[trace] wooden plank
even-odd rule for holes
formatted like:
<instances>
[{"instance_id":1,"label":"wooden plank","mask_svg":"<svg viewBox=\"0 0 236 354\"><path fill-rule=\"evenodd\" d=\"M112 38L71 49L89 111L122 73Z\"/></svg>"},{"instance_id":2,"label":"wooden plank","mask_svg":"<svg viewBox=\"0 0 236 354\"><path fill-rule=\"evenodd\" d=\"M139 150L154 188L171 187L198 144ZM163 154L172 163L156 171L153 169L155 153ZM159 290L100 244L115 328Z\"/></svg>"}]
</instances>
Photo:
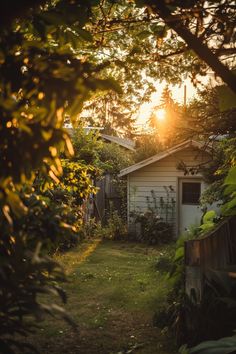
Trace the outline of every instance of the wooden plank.
<instances>
[{"instance_id":1,"label":"wooden plank","mask_svg":"<svg viewBox=\"0 0 236 354\"><path fill-rule=\"evenodd\" d=\"M191 240L185 242L185 265L188 266L200 266L200 260L201 256L200 251L200 244L199 240Z\"/></svg>"},{"instance_id":2,"label":"wooden plank","mask_svg":"<svg viewBox=\"0 0 236 354\"><path fill-rule=\"evenodd\" d=\"M164 168L159 168L155 170L146 171L148 170L142 171L138 171L132 174L132 178L139 177L144 177L142 178L149 177L158 177L163 173L165 173L165 176L168 176L170 172L171 174L181 172L182 174L182 171L177 170L173 167L166 167Z\"/></svg>"},{"instance_id":3,"label":"wooden plank","mask_svg":"<svg viewBox=\"0 0 236 354\"><path fill-rule=\"evenodd\" d=\"M131 179L130 182L130 189L139 189L140 187L143 188L147 188L150 190L151 190L150 188L158 188L158 187L162 189L164 185L165 186L172 185L175 189L176 183L176 178L172 178L172 179L169 178L165 180L163 179L153 179L153 181L145 182L147 181L140 180L136 181Z\"/></svg>"},{"instance_id":4,"label":"wooden plank","mask_svg":"<svg viewBox=\"0 0 236 354\"><path fill-rule=\"evenodd\" d=\"M226 269L231 265L236 263L236 217L225 220L218 225L217 228L210 232L203 238L195 240L190 240L185 242L185 268L187 273L186 280L186 293L190 294L191 287L194 287L198 295L202 298L202 291L204 283L204 276L209 269L221 270ZM230 276L235 278L235 273L231 272Z\"/></svg>"},{"instance_id":5,"label":"wooden plank","mask_svg":"<svg viewBox=\"0 0 236 354\"><path fill-rule=\"evenodd\" d=\"M186 266L185 271L185 293L189 296L190 300L194 295L194 299L195 298L197 303L201 303L200 302L202 298L203 286L203 275L201 271L200 267L195 266Z\"/></svg>"},{"instance_id":6,"label":"wooden plank","mask_svg":"<svg viewBox=\"0 0 236 354\"><path fill-rule=\"evenodd\" d=\"M146 177L140 176L131 176L130 182L133 183L142 182L143 186L147 185L145 184L148 183L154 183L154 184L159 182L160 185L166 185L164 186L174 183L176 179L177 175L175 173L169 174L163 173L156 176L144 176Z\"/></svg>"}]
</instances>

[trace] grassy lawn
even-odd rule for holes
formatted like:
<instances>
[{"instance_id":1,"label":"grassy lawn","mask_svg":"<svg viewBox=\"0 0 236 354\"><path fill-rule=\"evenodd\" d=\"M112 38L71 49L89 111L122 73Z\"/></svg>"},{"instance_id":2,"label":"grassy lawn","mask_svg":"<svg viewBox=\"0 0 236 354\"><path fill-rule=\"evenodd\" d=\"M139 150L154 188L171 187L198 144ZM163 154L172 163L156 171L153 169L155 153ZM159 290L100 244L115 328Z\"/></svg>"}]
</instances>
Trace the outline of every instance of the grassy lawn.
<instances>
[{"instance_id":1,"label":"grassy lawn","mask_svg":"<svg viewBox=\"0 0 236 354\"><path fill-rule=\"evenodd\" d=\"M41 354L54 353L61 353L102 354L115 353L164 354L173 354L177 352L173 348L172 340L151 324L154 312L164 305L167 291L165 276L156 270L154 265L161 249L133 243L124 243L108 241L100 243L96 241L86 243L63 255L57 257L67 270L69 281L65 286L68 294L68 302L66 309L79 326L79 331L75 332L71 327L61 320L53 318L42 324L42 329L30 339L36 344Z\"/></svg>"}]
</instances>

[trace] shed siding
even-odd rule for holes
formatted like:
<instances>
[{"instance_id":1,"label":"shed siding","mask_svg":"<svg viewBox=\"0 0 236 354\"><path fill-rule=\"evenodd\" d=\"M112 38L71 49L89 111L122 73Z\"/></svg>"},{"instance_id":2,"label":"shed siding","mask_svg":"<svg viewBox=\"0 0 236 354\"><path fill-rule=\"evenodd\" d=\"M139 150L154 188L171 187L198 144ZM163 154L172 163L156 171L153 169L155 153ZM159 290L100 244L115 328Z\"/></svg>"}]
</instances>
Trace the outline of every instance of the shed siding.
<instances>
[{"instance_id":1,"label":"shed siding","mask_svg":"<svg viewBox=\"0 0 236 354\"><path fill-rule=\"evenodd\" d=\"M129 224L132 224L133 220L131 216L133 212L140 213L146 212L148 210L149 206L154 207L154 200L152 196L153 195L151 191L154 191L155 198L160 211L160 198L161 196L166 203L167 199L167 193L164 186L169 187L170 185L172 190L169 194L169 202L172 198L176 201L175 206L171 203L168 204L173 205L173 211L168 210L168 221L176 223L177 190L178 186L178 178L185 177L183 171L177 169L177 164L182 161L188 166L196 166L202 163L207 163L210 159L208 153L197 150L194 147L190 147L169 156L161 160L151 164L129 174L128 183L129 187L128 198L129 201L128 206L128 216ZM166 219L166 213L164 209L160 213L163 218ZM193 176L185 176L191 178L201 177L201 174L196 174Z\"/></svg>"}]
</instances>

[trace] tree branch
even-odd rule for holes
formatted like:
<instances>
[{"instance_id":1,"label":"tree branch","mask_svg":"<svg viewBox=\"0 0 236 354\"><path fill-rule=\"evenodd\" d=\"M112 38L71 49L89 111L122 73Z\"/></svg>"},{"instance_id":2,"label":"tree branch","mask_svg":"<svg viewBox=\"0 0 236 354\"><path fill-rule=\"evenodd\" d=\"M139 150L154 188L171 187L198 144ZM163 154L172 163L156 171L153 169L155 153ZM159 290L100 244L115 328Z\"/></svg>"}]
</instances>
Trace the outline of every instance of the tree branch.
<instances>
[{"instance_id":1,"label":"tree branch","mask_svg":"<svg viewBox=\"0 0 236 354\"><path fill-rule=\"evenodd\" d=\"M158 14L165 22L168 26L174 30L187 44L189 48L193 49L198 56L210 67L211 67L218 77L219 77L227 84L232 91L236 93L236 76L230 71L228 67L221 63L217 57L199 38L194 35L185 27L180 19L176 19L175 15L173 15L167 6L165 0L145 0L146 4L151 8L153 12Z\"/></svg>"}]
</instances>

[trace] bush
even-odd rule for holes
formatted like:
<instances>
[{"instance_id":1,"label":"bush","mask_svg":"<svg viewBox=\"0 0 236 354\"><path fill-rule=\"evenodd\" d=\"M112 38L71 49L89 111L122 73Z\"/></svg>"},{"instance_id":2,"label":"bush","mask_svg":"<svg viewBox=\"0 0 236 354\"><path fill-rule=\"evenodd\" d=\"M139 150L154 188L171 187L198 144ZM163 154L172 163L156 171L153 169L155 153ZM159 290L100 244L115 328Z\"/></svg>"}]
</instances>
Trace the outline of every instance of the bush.
<instances>
[{"instance_id":1,"label":"bush","mask_svg":"<svg viewBox=\"0 0 236 354\"><path fill-rule=\"evenodd\" d=\"M107 224L103 227L102 232L102 236L104 239L119 240L123 240L127 239L127 226L123 219L120 217L117 211L113 211L108 219Z\"/></svg>"},{"instance_id":2,"label":"bush","mask_svg":"<svg viewBox=\"0 0 236 354\"><path fill-rule=\"evenodd\" d=\"M172 260L172 268L169 273L168 280L172 288L168 296L168 305L161 311L155 314L154 322L157 326L164 327L168 327L175 335L178 344L187 343L190 345L194 345L202 340L211 339L217 339L224 335L231 335L235 327L236 305L235 299L236 289L236 283L230 279L227 272L213 271L209 271L205 280L204 296L200 303L197 302L196 294L193 290L189 298L185 293L185 278L184 255L184 244L187 240L201 237L207 232L211 230L219 219L213 211L208 211L203 218L203 222L201 226L192 228L182 235L177 241L175 254Z\"/></svg>"},{"instance_id":3,"label":"bush","mask_svg":"<svg viewBox=\"0 0 236 354\"><path fill-rule=\"evenodd\" d=\"M42 242L37 241L32 234L28 234L29 230L22 228L18 230L9 230L10 226L6 224L2 228L0 243L1 263L0 281L1 285L0 294L0 319L1 323L0 334L0 353L15 353L17 349L22 353L31 353L35 350L31 347L23 342L22 338L33 332L39 326L36 324L43 320L45 316L49 314L53 316L57 314L62 315L65 319L69 320L64 310L57 305L53 305L53 296L58 295L64 304L67 300L66 295L59 285L60 282L65 281L65 275L63 269L54 261L47 256L42 251ZM51 304L45 303L42 294L48 294L51 298Z\"/></svg>"},{"instance_id":4,"label":"bush","mask_svg":"<svg viewBox=\"0 0 236 354\"><path fill-rule=\"evenodd\" d=\"M79 235L80 239L87 239L99 237L101 236L101 222L97 222L95 218L90 218L90 219L83 223L79 231Z\"/></svg>"},{"instance_id":5,"label":"bush","mask_svg":"<svg viewBox=\"0 0 236 354\"><path fill-rule=\"evenodd\" d=\"M173 228L171 224L167 222L163 221L163 219L153 211L150 210L143 214L139 214L135 216L135 223L140 225L140 230L135 237L136 240L142 242L146 242L149 244L155 244L168 243L173 237Z\"/></svg>"},{"instance_id":6,"label":"bush","mask_svg":"<svg viewBox=\"0 0 236 354\"><path fill-rule=\"evenodd\" d=\"M105 239L112 240L123 240L127 239L127 228L126 224L122 218L119 215L117 211L113 211L107 221L106 225L102 225L101 222L96 222L95 219L91 219L83 225L80 231L80 234L82 238L98 237Z\"/></svg>"},{"instance_id":7,"label":"bush","mask_svg":"<svg viewBox=\"0 0 236 354\"><path fill-rule=\"evenodd\" d=\"M170 272L173 266L173 262L174 244L171 244L170 246L160 253L156 261L155 268L156 266L157 271L168 273Z\"/></svg>"}]
</instances>

